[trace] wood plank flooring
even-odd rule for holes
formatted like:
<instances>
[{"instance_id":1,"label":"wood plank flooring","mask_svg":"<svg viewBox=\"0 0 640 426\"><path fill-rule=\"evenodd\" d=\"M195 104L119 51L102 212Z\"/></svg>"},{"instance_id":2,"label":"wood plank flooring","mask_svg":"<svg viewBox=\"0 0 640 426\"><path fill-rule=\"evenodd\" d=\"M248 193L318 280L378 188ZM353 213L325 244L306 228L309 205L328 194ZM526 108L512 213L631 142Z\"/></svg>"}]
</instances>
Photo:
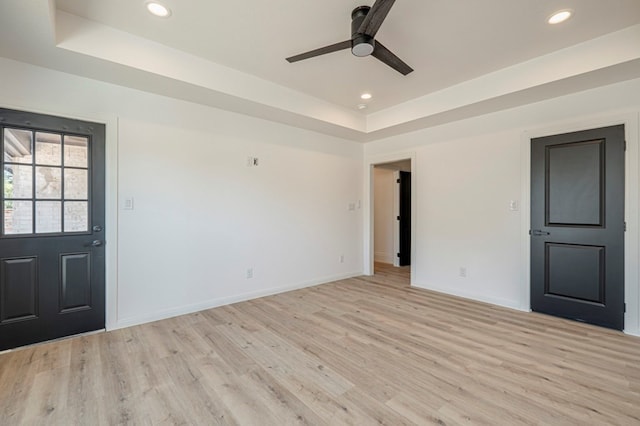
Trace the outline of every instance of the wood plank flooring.
<instances>
[{"instance_id":1,"label":"wood plank flooring","mask_svg":"<svg viewBox=\"0 0 640 426\"><path fill-rule=\"evenodd\" d=\"M329 425L481 424L496 425L640 425L640 339L609 330L536 314L520 312L408 287L408 269L377 265L377 275L345 280L116 331L86 336L30 347L0 355L0 425L114 425L118 424Z\"/></svg>"}]
</instances>

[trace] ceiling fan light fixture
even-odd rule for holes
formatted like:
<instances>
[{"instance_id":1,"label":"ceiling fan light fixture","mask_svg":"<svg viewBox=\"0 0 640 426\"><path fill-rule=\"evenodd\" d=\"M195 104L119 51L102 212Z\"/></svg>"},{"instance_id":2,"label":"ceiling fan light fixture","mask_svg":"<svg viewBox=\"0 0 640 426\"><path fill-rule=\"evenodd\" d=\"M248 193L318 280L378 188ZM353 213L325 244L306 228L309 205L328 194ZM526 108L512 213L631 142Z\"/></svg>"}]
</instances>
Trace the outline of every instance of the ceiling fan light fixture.
<instances>
[{"instance_id":1,"label":"ceiling fan light fixture","mask_svg":"<svg viewBox=\"0 0 640 426\"><path fill-rule=\"evenodd\" d=\"M557 24L558 24L567 20L572 16L572 10L568 9L563 9L565 10L561 10L554 13L548 18L547 22L552 25Z\"/></svg>"},{"instance_id":2,"label":"ceiling fan light fixture","mask_svg":"<svg viewBox=\"0 0 640 426\"><path fill-rule=\"evenodd\" d=\"M149 12L155 16L163 18L168 18L171 14L171 10L167 7L157 2L152 1L146 3L146 7Z\"/></svg>"},{"instance_id":3,"label":"ceiling fan light fixture","mask_svg":"<svg viewBox=\"0 0 640 426\"><path fill-rule=\"evenodd\" d=\"M369 36L363 34L357 36L353 38L352 43L352 48L351 50L353 55L359 57L365 57L370 55L373 53L375 46L375 42L373 38Z\"/></svg>"}]
</instances>

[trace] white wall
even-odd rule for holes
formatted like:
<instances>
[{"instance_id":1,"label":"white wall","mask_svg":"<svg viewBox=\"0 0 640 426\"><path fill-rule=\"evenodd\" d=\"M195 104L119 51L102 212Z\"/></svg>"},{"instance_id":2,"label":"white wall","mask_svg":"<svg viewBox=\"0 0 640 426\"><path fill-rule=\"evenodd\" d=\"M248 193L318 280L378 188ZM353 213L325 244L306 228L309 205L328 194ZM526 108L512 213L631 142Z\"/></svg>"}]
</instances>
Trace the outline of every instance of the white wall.
<instances>
[{"instance_id":1,"label":"white wall","mask_svg":"<svg viewBox=\"0 0 640 426\"><path fill-rule=\"evenodd\" d=\"M640 80L634 80L480 117L369 143L365 147L365 166L390 157L415 156L415 166L412 171L416 207L413 236L414 249L412 281L413 285L520 309L529 309L528 231L529 227L529 138L538 136L622 123L626 124L628 148L627 155L627 215L625 293L627 305L626 332L640 334L638 276L638 197L640 189L638 182L638 114L640 110ZM509 211L510 200L518 201L519 211ZM365 233L365 258L371 249ZM460 277L460 267L467 267L467 277ZM365 195L368 187L369 172L365 170ZM364 229L369 230L371 225L366 220Z\"/></svg>"},{"instance_id":2,"label":"white wall","mask_svg":"<svg viewBox=\"0 0 640 426\"><path fill-rule=\"evenodd\" d=\"M361 198L363 148L360 144L282 125L6 60L0 58L0 106L100 121L107 123L108 235L108 327L114 328L152 320L271 293L360 274L362 267L362 210L349 211L349 205ZM134 210L117 209L116 203L130 197L134 198ZM259 167L247 167L247 156L259 157ZM253 268L254 278L246 279L247 268Z\"/></svg>"},{"instance_id":3,"label":"white wall","mask_svg":"<svg viewBox=\"0 0 640 426\"><path fill-rule=\"evenodd\" d=\"M397 224L396 215L397 217L395 196L396 184L396 171L388 169L376 167L374 170L374 255L375 261L384 263L393 264L396 256L394 256L395 238L394 228Z\"/></svg>"},{"instance_id":4,"label":"white wall","mask_svg":"<svg viewBox=\"0 0 640 426\"><path fill-rule=\"evenodd\" d=\"M430 288L445 291L453 288L457 294L489 296L484 300L499 304L518 306L519 287L513 285L511 278L518 275L520 266L519 237L520 215L508 209L510 199L519 200L520 183L519 166L519 139L516 133L509 134L481 136L438 144L417 151L417 162L419 193L417 200L418 217L416 247L416 283L431 282ZM460 268L466 268L466 277L460 277Z\"/></svg>"},{"instance_id":5,"label":"white wall","mask_svg":"<svg viewBox=\"0 0 640 426\"><path fill-rule=\"evenodd\" d=\"M15 62L0 58L0 106L106 122L107 126L108 326L115 328L269 293L358 274L372 250L369 193L372 164L404 158L412 158L413 224L412 281L419 286L522 309L528 308L528 137L626 122L627 155L626 332L640 334L640 292L638 288L638 128L640 79L382 140L363 145L336 138ZM117 203L127 197L134 197L134 211L118 210ZM259 157L259 167L245 167L247 156ZM365 211L349 210L364 194ZM519 212L509 212L509 200L519 200ZM459 267L467 267L467 278L459 277ZM248 267L254 268L254 279L245 278Z\"/></svg>"}]
</instances>

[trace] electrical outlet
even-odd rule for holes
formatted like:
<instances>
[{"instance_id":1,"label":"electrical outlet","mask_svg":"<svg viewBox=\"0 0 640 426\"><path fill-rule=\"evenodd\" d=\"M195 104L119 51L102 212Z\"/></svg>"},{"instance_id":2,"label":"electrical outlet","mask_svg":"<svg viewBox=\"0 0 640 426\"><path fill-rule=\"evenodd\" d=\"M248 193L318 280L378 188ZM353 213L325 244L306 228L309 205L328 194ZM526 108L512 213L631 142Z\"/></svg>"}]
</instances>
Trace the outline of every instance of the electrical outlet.
<instances>
[{"instance_id":1,"label":"electrical outlet","mask_svg":"<svg viewBox=\"0 0 640 426\"><path fill-rule=\"evenodd\" d=\"M465 267L460 267L459 270L459 276L462 277L467 277L467 268Z\"/></svg>"},{"instance_id":2,"label":"electrical outlet","mask_svg":"<svg viewBox=\"0 0 640 426\"><path fill-rule=\"evenodd\" d=\"M342 253L339 257L339 263L344 263L344 256Z\"/></svg>"},{"instance_id":3,"label":"electrical outlet","mask_svg":"<svg viewBox=\"0 0 640 426\"><path fill-rule=\"evenodd\" d=\"M249 279L253 278L253 268L248 268L246 272L246 278Z\"/></svg>"}]
</instances>

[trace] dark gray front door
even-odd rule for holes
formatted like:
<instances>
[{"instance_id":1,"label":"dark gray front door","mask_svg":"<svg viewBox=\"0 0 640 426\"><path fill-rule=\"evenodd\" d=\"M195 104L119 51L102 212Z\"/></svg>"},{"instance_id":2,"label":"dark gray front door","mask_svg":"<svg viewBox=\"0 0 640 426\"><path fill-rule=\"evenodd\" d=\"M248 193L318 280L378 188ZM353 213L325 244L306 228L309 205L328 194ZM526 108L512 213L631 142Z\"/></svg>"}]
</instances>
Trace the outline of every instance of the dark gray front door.
<instances>
[{"instance_id":1,"label":"dark gray front door","mask_svg":"<svg viewBox=\"0 0 640 426\"><path fill-rule=\"evenodd\" d=\"M2 163L3 171L2 215L0 239L0 350L104 328L105 320L105 258L104 254L105 182L105 127L100 124L4 109L0 109L0 137L3 153Z\"/></svg>"},{"instance_id":2,"label":"dark gray front door","mask_svg":"<svg viewBox=\"0 0 640 426\"><path fill-rule=\"evenodd\" d=\"M533 139L531 146L531 309L535 311L622 330L624 324L624 126L621 125Z\"/></svg>"}]
</instances>

